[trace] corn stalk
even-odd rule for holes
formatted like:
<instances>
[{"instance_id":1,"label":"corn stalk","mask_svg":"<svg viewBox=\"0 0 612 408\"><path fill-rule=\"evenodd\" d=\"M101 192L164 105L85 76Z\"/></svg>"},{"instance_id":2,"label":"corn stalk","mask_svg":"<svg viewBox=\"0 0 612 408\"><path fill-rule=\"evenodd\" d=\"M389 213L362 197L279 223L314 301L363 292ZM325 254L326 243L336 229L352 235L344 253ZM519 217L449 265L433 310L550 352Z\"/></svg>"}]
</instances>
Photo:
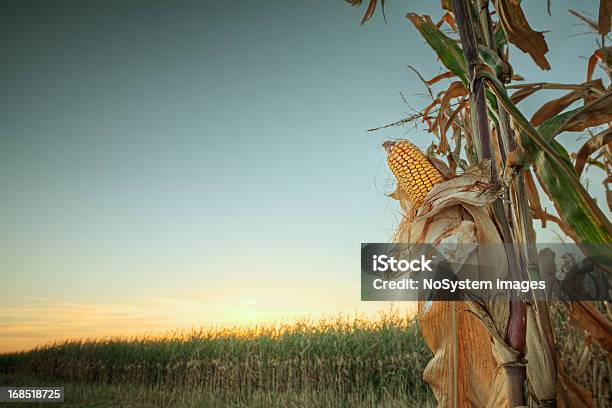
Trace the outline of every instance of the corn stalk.
<instances>
[{"instance_id":1,"label":"corn stalk","mask_svg":"<svg viewBox=\"0 0 612 408\"><path fill-rule=\"evenodd\" d=\"M519 172L507 192L509 197L510 204L508 213L508 218L512 220L514 227L515 239L520 245L522 258L528 277L532 280L539 280L541 275L538 264L538 254L535 242L535 233L528 199L526 194L525 177L523 172ZM548 376L551 384L555 385L558 371L558 358L550 315L549 305L546 300L534 302L538 319L536 320L545 338L548 351L552 363L551 372L542 373L543 376ZM511 127L508 112L504 109L500 100L496 97L498 106L497 111L498 117L497 130L502 162L502 169L506 167L507 158L512 153L517 151L516 137ZM480 11L479 18L483 32L483 38L486 46L493 52L503 59L503 55L497 47L493 26L489 11L489 0L480 0ZM554 395L556 386L545 392L547 400L538 402L549 405L555 405ZM497 75L501 83L509 82L510 75L503 76Z\"/></svg>"},{"instance_id":2,"label":"corn stalk","mask_svg":"<svg viewBox=\"0 0 612 408\"><path fill-rule=\"evenodd\" d=\"M480 160L493 158L488 118L488 111L485 90L485 83L484 78L475 76L476 67L480 62L476 37L475 25L472 19L472 9L468 0L453 0L452 5L468 70L468 76L470 83L470 99L472 107L473 128L476 135L478 155ZM503 364L507 380L508 403L510 407L519 407L525 405L526 368L524 359L526 350L527 310L525 302L512 291L510 301L510 313L506 336L506 343L517 352L516 362ZM496 200L492 205L494 213L500 226L504 243L508 244L508 262L510 278L519 281L522 277L522 266L513 250L516 233L512 234L512 229L505 209L501 200ZM491 165L491 179L493 183L497 180L496 165L492 160ZM506 147L503 158L507 155L510 141L509 135L504 128Z\"/></svg>"},{"instance_id":3,"label":"corn stalk","mask_svg":"<svg viewBox=\"0 0 612 408\"><path fill-rule=\"evenodd\" d=\"M511 279L541 279L532 217L541 219L544 229L547 220L557 223L599 267L611 273L609 252L584 243L609 243L612 239L612 225L578 179L585 164L597 165L606 171L608 178L603 184L612 183L609 158L591 157L600 148L609 156L610 124L612 120L612 91L604 86L601 79L593 80L593 72L598 61L603 65L605 72L610 73L609 47L598 49L588 61L587 82L580 84L534 83L507 86L510 80L524 80L513 74L504 44L512 43L529 55L541 69L550 69L545 55L549 50L543 35L530 27L518 0L444 0L441 5L447 12L436 24L429 16L409 13L408 17L447 70L428 81L417 73L428 89L432 102L417 115L404 119L409 122L421 117L431 133L437 132L438 144L432 142L427 154L445 155L452 175L460 166L466 175L470 171L460 154L461 143L465 143L465 156L470 164L477 163L489 173L485 183L495 181L506 200L494 199L486 203L496 220L501 242L510 243L506 248L516 248L516 253L502 251L497 261L509 265ZM500 302L496 305L468 301L470 311L478 317L494 340L494 346L507 373L514 370L529 381L529 396L542 407L555 406L557 397L561 406L592 406L591 398L568 378L557 356L547 301L529 301L527 306L516 297L510 302ZM413 220L418 209L418 219L432 221L442 216L428 211L450 185L448 180L438 187L438 192L425 199L420 210L411 204L400 227L398 242L434 242L435 233ZM456 373L448 377L453 348L430 344L438 366L447 365L427 378L440 404L445 406L449 394L457 406L456 388L467 395L475 395L456 384L453 390L439 381L441 377L457 382ZM609 128L594 137L577 153L575 167L569 153L554 137L565 131L579 131L606 124ZM545 103L529 121L515 105L541 89L570 90L568 94ZM527 404L525 381L509 381L510 406ZM599 19L606 27L588 22L605 37L610 30L610 0L601 0ZM531 176L532 169L541 187L555 205L559 217L548 213L541 206L534 180ZM446 336L452 326L434 318L430 340ZM400 201L404 210L408 209L406 188L416 184L403 182L392 196ZM459 78L435 97L430 87L445 78ZM461 44L441 30L443 23L460 36ZM489 10L490 1L494 5L499 21L493 26ZM581 98L585 105L569 111L564 110ZM455 149L449 147L446 131L451 128ZM370 0L366 18L371 16L377 1ZM519 89L510 98L506 89ZM461 337L472 329L462 327ZM608 204L612 203L612 194L608 193ZM543 263L543 274L547 274L547 265ZM361 0L347 0L355 5ZM449 207L447 218L454 213Z\"/></svg>"}]
</instances>

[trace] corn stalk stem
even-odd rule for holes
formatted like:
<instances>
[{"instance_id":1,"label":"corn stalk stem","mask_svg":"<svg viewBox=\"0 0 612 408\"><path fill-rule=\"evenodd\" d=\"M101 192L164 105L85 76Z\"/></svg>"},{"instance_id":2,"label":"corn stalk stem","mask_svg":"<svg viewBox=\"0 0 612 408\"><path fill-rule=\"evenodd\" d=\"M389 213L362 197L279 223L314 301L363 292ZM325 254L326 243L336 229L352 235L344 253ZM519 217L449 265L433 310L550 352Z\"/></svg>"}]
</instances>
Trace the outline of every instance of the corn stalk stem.
<instances>
[{"instance_id":1,"label":"corn stalk stem","mask_svg":"<svg viewBox=\"0 0 612 408\"><path fill-rule=\"evenodd\" d=\"M485 95L485 84L483 78L475 78L474 69L479 62L479 58L475 31L478 26L474 25L472 19L472 10L468 0L452 0L453 9L467 66L470 83L470 99L472 106L473 127L477 136L475 140L479 142L478 148L479 160L493 158L488 119L488 113ZM526 368L523 363L526 347L526 304L513 292L510 301L510 314L506 336L506 340L509 346L515 349L519 354L517 363L504 365L507 381L507 388L509 407L525 406L525 398ZM511 279L516 280L520 279L522 271L517 255L513 249L513 239L510 219L500 199L493 203L493 211L500 225L503 239L509 249L507 256ZM491 175L493 183L497 182L496 165L492 159Z\"/></svg>"},{"instance_id":2,"label":"corn stalk stem","mask_svg":"<svg viewBox=\"0 0 612 408\"><path fill-rule=\"evenodd\" d=\"M521 172L516 175L515 181L510 188L510 207L514 211L507 216L513 219L515 226L515 238L521 245L523 258L521 264L530 280L541 280L540 272L538 264L538 254L535 242L535 232L533 228L533 221L525 187L525 174ZM498 97L498 135L502 161L504 165L508 154L517 148L516 136L510 125L509 113L502 106ZM545 335L549 351L553 361L555 371L552 376L556 381L558 366L558 358L548 304L545 300L535 302L538 321ZM489 11L489 0L480 0L480 17L483 28L486 32L484 37L488 47L502 57L495 40L493 25ZM499 78L504 83L503 78Z\"/></svg>"},{"instance_id":3,"label":"corn stalk stem","mask_svg":"<svg viewBox=\"0 0 612 408\"><path fill-rule=\"evenodd\" d=\"M474 139L477 143L477 152L479 160L492 159L493 156L489 130L487 104L485 94L485 84L483 78L477 79L474 78L474 69L479 63L479 57L476 39L473 29L470 13L470 9L467 0L453 0L453 8L459 32L465 58L467 63L468 75L470 82L470 94L471 114L475 136ZM492 181L497 182L497 173L495 163L492 161L491 171Z\"/></svg>"}]
</instances>

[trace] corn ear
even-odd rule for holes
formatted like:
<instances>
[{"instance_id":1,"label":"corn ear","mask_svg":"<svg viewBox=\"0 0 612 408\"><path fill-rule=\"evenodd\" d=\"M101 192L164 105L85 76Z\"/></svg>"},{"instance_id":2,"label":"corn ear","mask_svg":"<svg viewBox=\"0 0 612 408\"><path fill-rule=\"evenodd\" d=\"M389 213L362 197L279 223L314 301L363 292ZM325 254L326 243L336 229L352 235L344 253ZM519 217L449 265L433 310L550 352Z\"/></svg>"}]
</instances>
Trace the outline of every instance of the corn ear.
<instances>
[{"instance_id":1,"label":"corn ear","mask_svg":"<svg viewBox=\"0 0 612 408\"><path fill-rule=\"evenodd\" d=\"M444 181L443 175L415 145L405 140L399 141L388 141L383 144L388 153L387 161L391 170L398 182L398 190L400 189L406 193L407 197L415 208L419 208L424 201L427 195L435 185Z\"/></svg>"}]
</instances>

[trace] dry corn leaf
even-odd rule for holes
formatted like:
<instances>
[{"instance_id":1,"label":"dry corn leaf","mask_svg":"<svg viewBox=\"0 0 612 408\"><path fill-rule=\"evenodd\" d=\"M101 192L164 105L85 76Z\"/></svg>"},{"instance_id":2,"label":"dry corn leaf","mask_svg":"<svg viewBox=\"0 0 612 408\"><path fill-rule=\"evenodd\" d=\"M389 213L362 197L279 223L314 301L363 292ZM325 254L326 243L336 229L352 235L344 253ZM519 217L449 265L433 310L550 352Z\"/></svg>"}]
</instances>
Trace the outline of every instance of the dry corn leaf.
<instances>
[{"instance_id":1,"label":"dry corn leaf","mask_svg":"<svg viewBox=\"0 0 612 408\"><path fill-rule=\"evenodd\" d=\"M437 127L439 132L440 142L438 149L438 153L442 153L446 152L449 146L446 136L446 130L448 126L445 126L444 122L446 109L447 109L452 99L468 95L468 92L462 81L456 81L451 84L444 94L441 100L438 116Z\"/></svg>"},{"instance_id":2,"label":"dry corn leaf","mask_svg":"<svg viewBox=\"0 0 612 408\"><path fill-rule=\"evenodd\" d=\"M558 133L565 131L581 131L587 128L604 124L608 122L612 121L612 92L608 92L608 93L583 107L573 114L566 120Z\"/></svg>"},{"instance_id":3,"label":"dry corn leaf","mask_svg":"<svg viewBox=\"0 0 612 408\"><path fill-rule=\"evenodd\" d=\"M530 121L534 126L538 126L544 122L560 113L574 102L580 99L587 101L591 93L591 90L599 90L602 94L605 90L601 78L593 81L589 81L582 84L578 85L576 89L560 98L552 100L544 104L532 117Z\"/></svg>"},{"instance_id":4,"label":"dry corn leaf","mask_svg":"<svg viewBox=\"0 0 612 408\"><path fill-rule=\"evenodd\" d=\"M442 174L445 179L448 179L455 176L454 172L452 171L446 163L432 155L433 156L428 156L429 161L430 161L435 168Z\"/></svg>"},{"instance_id":5,"label":"dry corn leaf","mask_svg":"<svg viewBox=\"0 0 612 408\"><path fill-rule=\"evenodd\" d=\"M541 206L541 204L538 192L530 170L529 169L524 173L525 187L526 193L532 214L536 218L540 219L542 224L542 228L546 228L546 218L542 216L544 212L545 212Z\"/></svg>"},{"instance_id":6,"label":"dry corn leaf","mask_svg":"<svg viewBox=\"0 0 612 408\"><path fill-rule=\"evenodd\" d=\"M552 100L546 103L537 111L535 113L530 120L530 121L534 126L538 126L546 120L551 118L556 115L560 113L574 102L582 98L584 93L580 91L573 91L560 98Z\"/></svg>"},{"instance_id":7,"label":"dry corn leaf","mask_svg":"<svg viewBox=\"0 0 612 408\"><path fill-rule=\"evenodd\" d=\"M612 143L612 128L608 128L594 136L590 139L580 148L576 154L576 160L575 167L577 175L580 176L583 171L588 158L593 153L603 147L611 143Z\"/></svg>"},{"instance_id":8,"label":"dry corn leaf","mask_svg":"<svg viewBox=\"0 0 612 408\"><path fill-rule=\"evenodd\" d=\"M612 351L612 322L605 316L601 313L590 303L582 301L571 302L570 321L575 325L582 328L584 330L608 352Z\"/></svg>"},{"instance_id":9,"label":"dry corn leaf","mask_svg":"<svg viewBox=\"0 0 612 408\"><path fill-rule=\"evenodd\" d=\"M422 112L423 114L423 120L424 122L432 118L429 116L429 112L438 105L441 101L439 97L437 97L437 98L433 100L431 104L424 108ZM429 131L430 133L432 130L431 125Z\"/></svg>"},{"instance_id":10,"label":"dry corn leaf","mask_svg":"<svg viewBox=\"0 0 612 408\"><path fill-rule=\"evenodd\" d=\"M605 36L609 33L611 28L612 14L612 0L600 0L597 29L600 35Z\"/></svg>"},{"instance_id":11,"label":"dry corn leaf","mask_svg":"<svg viewBox=\"0 0 612 408\"><path fill-rule=\"evenodd\" d=\"M393 193L389 194L389 198L390 197L397 200L400 202L400 206L404 214L407 216L414 213L414 205L409 196L407 192L401 188L398 187Z\"/></svg>"},{"instance_id":12,"label":"dry corn leaf","mask_svg":"<svg viewBox=\"0 0 612 408\"><path fill-rule=\"evenodd\" d=\"M450 12L446 12L438 22L436 25L436 28L440 28L445 21L454 31L458 30L455 20L453 16Z\"/></svg>"},{"instance_id":13,"label":"dry corn leaf","mask_svg":"<svg viewBox=\"0 0 612 408\"><path fill-rule=\"evenodd\" d=\"M517 104L524 99L541 89L541 86L538 86L538 84L534 84L533 86L527 86L520 89L513 94L512 94L510 98L512 102L512 103Z\"/></svg>"},{"instance_id":14,"label":"dry corn leaf","mask_svg":"<svg viewBox=\"0 0 612 408\"><path fill-rule=\"evenodd\" d=\"M545 56L548 51L548 47L542 33L532 30L520 6L520 0L494 0L494 5L500 19L501 24L506 34L507 40L515 45L524 52L528 53L540 68L545 70L549 70L550 66Z\"/></svg>"},{"instance_id":15,"label":"dry corn leaf","mask_svg":"<svg viewBox=\"0 0 612 408\"><path fill-rule=\"evenodd\" d=\"M454 77L456 75L449 71L448 71L434 77L426 82L427 85L429 86L433 85L438 82L442 80L442 79Z\"/></svg>"},{"instance_id":16,"label":"dry corn leaf","mask_svg":"<svg viewBox=\"0 0 612 408\"><path fill-rule=\"evenodd\" d=\"M368 6L364 15L361 22L362 25L370 19L373 15L375 11L378 0L369 0ZM344 0L353 6L358 6L362 4L362 0ZM385 0L381 0L381 5L383 16L386 21L386 17L384 12Z\"/></svg>"},{"instance_id":17,"label":"dry corn leaf","mask_svg":"<svg viewBox=\"0 0 612 408\"><path fill-rule=\"evenodd\" d=\"M511 103L516 104L537 91L546 89L551 90L562 90L579 91L592 98L591 93L598 91L597 94L605 93L605 88L601 79L593 81L589 79L587 82L580 84L573 84L555 83L543 82L512 85L507 88L519 90L510 97Z\"/></svg>"},{"instance_id":18,"label":"dry corn leaf","mask_svg":"<svg viewBox=\"0 0 612 408\"><path fill-rule=\"evenodd\" d=\"M470 100L463 98L458 104L448 117L441 130L442 134L446 135L446 133L448 129L453 123L458 116L460 112L465 109L467 105L469 101Z\"/></svg>"},{"instance_id":19,"label":"dry corn leaf","mask_svg":"<svg viewBox=\"0 0 612 408\"><path fill-rule=\"evenodd\" d=\"M612 47L604 47L606 48L601 48L595 51L591 56L588 61L587 70L587 81L590 81L592 78L594 70L598 62L602 62L608 67L612 66Z\"/></svg>"},{"instance_id":20,"label":"dry corn leaf","mask_svg":"<svg viewBox=\"0 0 612 408\"><path fill-rule=\"evenodd\" d=\"M597 32L598 28L597 23L593 20L580 13L575 10L571 9L568 9L569 13L573 15L583 22L584 23L594 31Z\"/></svg>"}]
</instances>

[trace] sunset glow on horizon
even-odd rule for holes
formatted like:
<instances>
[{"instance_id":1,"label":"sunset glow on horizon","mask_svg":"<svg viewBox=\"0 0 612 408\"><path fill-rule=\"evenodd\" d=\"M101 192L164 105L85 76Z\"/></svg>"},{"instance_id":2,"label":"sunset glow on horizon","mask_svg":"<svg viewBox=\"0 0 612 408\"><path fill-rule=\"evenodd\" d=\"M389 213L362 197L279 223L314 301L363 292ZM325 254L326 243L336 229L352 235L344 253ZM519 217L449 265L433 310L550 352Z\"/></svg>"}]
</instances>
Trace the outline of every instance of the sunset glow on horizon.
<instances>
[{"instance_id":1,"label":"sunset glow on horizon","mask_svg":"<svg viewBox=\"0 0 612 408\"><path fill-rule=\"evenodd\" d=\"M379 314L393 310L408 316L412 314L416 306L408 303L396 304L385 302L352 302L348 299L335 310L326 310L313 304L303 304L288 308L277 307L250 299L238 299L212 305L202 301L167 299L161 298L130 304L108 304L80 303L31 297L25 299L21 306L0 309L0 321L17 323L0 325L0 353L22 351L56 342L76 340L143 337L154 335L174 335L178 332L189 332L193 330L250 327L261 325L289 324L304 319L311 321L328 318L376 318Z\"/></svg>"}]
</instances>

